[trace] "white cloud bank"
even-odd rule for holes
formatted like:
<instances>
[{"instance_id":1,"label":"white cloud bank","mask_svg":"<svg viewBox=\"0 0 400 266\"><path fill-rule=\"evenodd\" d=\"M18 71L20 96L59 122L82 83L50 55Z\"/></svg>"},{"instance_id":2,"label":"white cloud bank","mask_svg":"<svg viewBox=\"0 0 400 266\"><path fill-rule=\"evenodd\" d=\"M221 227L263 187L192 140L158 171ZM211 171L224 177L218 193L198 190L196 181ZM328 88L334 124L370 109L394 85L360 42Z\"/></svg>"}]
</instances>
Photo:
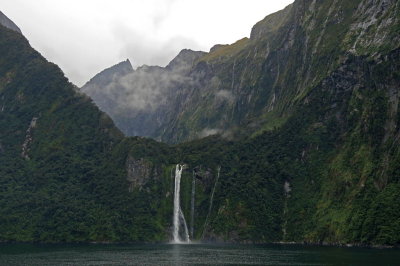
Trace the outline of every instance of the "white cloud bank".
<instances>
[{"instance_id":1,"label":"white cloud bank","mask_svg":"<svg viewBox=\"0 0 400 266\"><path fill-rule=\"evenodd\" d=\"M259 0L204 0L200 1L188 0L37 0L1 0L1 10L20 27L23 33L29 40L32 46L40 52L49 60L59 65L74 84L81 86L98 72L118 62L129 58L134 66L145 64L151 65L155 64L164 66L183 48L208 51L215 43L232 43L241 38L249 35L252 26L267 15L281 9L294 0L277 0L273 1Z\"/></svg>"}]
</instances>

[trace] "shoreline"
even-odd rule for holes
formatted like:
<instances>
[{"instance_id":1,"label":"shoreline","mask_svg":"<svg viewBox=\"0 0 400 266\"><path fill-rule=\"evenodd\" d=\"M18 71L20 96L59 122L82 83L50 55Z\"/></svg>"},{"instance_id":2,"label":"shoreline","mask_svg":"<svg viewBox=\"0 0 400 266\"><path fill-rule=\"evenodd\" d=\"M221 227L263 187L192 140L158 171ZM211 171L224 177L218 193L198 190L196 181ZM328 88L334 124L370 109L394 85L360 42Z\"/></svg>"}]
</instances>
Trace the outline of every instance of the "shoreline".
<instances>
[{"instance_id":1,"label":"shoreline","mask_svg":"<svg viewBox=\"0 0 400 266\"><path fill-rule=\"evenodd\" d=\"M293 245L310 246L331 247L335 247L356 248L364 248L383 249L399 249L400 247L400 246L390 245L367 244L355 243L330 243L326 242L320 243L297 242L290 242L281 241L277 242L272 242L272 244L285 245Z\"/></svg>"},{"instance_id":2,"label":"shoreline","mask_svg":"<svg viewBox=\"0 0 400 266\"><path fill-rule=\"evenodd\" d=\"M320 243L305 242L285 241L266 242L238 241L193 241L193 243L188 243L188 245L202 244L207 245L268 245L295 246L326 247L358 248L385 249L400 249L400 246L394 245L360 244L362 243L330 243L326 242ZM0 245L9 244L22 244L45 245L110 245L146 245L169 244L174 244L169 241L140 242L116 242L108 241L66 242L44 242L28 241L24 242L16 241L6 241L0 240Z\"/></svg>"}]
</instances>

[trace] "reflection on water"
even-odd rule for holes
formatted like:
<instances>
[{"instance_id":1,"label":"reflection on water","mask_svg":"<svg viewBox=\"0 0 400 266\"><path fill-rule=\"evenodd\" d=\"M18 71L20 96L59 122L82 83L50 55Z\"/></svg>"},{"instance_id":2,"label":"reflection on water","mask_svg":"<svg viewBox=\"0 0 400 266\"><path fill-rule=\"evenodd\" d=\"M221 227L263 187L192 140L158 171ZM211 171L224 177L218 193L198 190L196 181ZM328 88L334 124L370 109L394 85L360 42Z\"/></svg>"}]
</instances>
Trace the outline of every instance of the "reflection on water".
<instances>
[{"instance_id":1,"label":"reflection on water","mask_svg":"<svg viewBox=\"0 0 400 266\"><path fill-rule=\"evenodd\" d=\"M81 245L45 245L23 244L0 244L0 265L239 265L360 265L399 265L400 257L400 249L389 249L385 250L362 248L317 247L293 245L229 245L207 244L164 244L118 245L89 244Z\"/></svg>"},{"instance_id":2,"label":"reflection on water","mask_svg":"<svg viewBox=\"0 0 400 266\"><path fill-rule=\"evenodd\" d=\"M181 257L181 245L179 244L172 244L173 261L174 264L177 265L183 265L182 260L184 259L182 258Z\"/></svg>"}]
</instances>

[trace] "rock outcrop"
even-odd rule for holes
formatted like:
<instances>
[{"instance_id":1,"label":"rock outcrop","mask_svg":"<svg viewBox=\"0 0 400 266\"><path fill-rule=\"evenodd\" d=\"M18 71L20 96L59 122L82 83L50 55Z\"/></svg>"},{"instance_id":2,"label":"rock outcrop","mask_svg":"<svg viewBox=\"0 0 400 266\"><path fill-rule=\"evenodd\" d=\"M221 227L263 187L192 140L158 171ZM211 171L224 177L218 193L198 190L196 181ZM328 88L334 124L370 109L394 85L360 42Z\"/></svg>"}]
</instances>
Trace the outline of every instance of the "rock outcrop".
<instances>
[{"instance_id":1,"label":"rock outcrop","mask_svg":"<svg viewBox=\"0 0 400 266\"><path fill-rule=\"evenodd\" d=\"M129 192L132 192L135 188L139 188L140 189L148 182L151 177L152 173L152 164L144 159L135 159L130 156L127 159L126 163L127 173L127 179L129 182Z\"/></svg>"},{"instance_id":2,"label":"rock outcrop","mask_svg":"<svg viewBox=\"0 0 400 266\"><path fill-rule=\"evenodd\" d=\"M33 117L27 130L26 129L26 134L24 142L22 145L22 149L21 156L25 159L29 160L30 159L29 156L28 151L29 153L30 146L33 140L33 131L36 126L37 121L38 119L37 117Z\"/></svg>"}]
</instances>

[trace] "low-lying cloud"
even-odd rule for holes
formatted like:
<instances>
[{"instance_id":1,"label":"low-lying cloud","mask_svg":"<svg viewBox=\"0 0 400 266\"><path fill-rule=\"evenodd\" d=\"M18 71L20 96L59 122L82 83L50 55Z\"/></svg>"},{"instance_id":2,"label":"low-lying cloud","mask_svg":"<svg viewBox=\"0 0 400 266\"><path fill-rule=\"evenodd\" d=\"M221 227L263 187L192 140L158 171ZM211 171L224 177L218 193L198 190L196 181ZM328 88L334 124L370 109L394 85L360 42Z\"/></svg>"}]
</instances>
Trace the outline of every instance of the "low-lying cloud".
<instances>
[{"instance_id":1,"label":"low-lying cloud","mask_svg":"<svg viewBox=\"0 0 400 266\"><path fill-rule=\"evenodd\" d=\"M221 89L222 90L218 90L215 94L216 97L220 99L228 101L229 103L233 103L235 101L235 97L232 92L227 90Z\"/></svg>"},{"instance_id":2,"label":"low-lying cloud","mask_svg":"<svg viewBox=\"0 0 400 266\"><path fill-rule=\"evenodd\" d=\"M75 85L81 86L97 73L119 61L129 58L135 66L146 64L164 65L179 51L184 48L189 48L195 50L207 50L217 43L230 43L249 35L252 26L267 15L283 8L294 0L278 0L274 1L256 0L239 0L235 1L225 0L205 0L201 2L189 0L113 0L56 0L2 0L1 4L2 12L16 23L35 49L39 50L47 59L59 65ZM225 11L229 5L229 12Z\"/></svg>"},{"instance_id":3,"label":"low-lying cloud","mask_svg":"<svg viewBox=\"0 0 400 266\"><path fill-rule=\"evenodd\" d=\"M219 134L223 131L217 128L204 128L203 130L198 133L198 137L201 138L202 138L213 135Z\"/></svg>"},{"instance_id":4,"label":"low-lying cloud","mask_svg":"<svg viewBox=\"0 0 400 266\"><path fill-rule=\"evenodd\" d=\"M169 67L148 66L144 65L129 73L125 74L121 73L118 66L106 71L110 72L115 71L114 76L110 77L106 74L101 74L92 81L83 87L82 90L94 99L101 109L111 114L116 113L143 111L147 111L152 112L164 105L173 104L177 94L181 93L186 88L192 88L197 86L197 78L193 77L188 74L194 60L204 53L185 50L170 62ZM126 66L127 62L122 63L122 66Z\"/></svg>"}]
</instances>

